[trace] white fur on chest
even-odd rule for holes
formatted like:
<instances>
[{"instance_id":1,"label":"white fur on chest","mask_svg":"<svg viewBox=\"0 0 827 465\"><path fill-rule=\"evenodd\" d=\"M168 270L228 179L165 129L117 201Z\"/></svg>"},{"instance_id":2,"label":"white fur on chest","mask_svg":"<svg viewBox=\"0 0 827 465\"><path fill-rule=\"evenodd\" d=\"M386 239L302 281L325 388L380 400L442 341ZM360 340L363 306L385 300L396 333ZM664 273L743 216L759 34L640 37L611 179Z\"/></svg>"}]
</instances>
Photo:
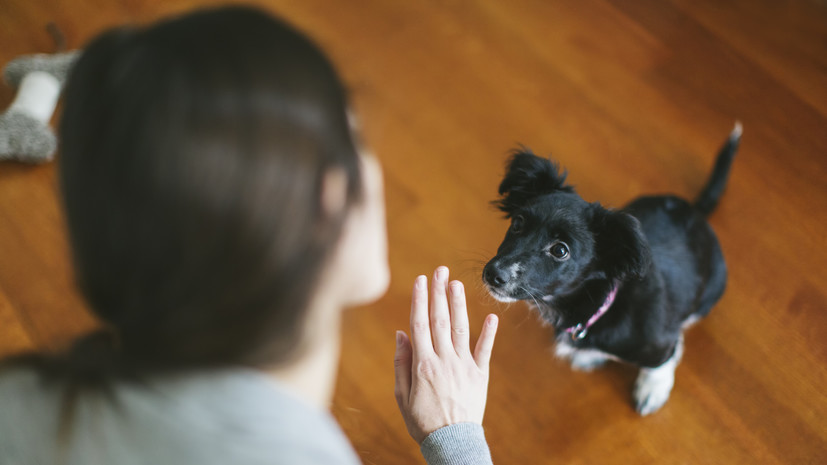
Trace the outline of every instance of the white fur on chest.
<instances>
[{"instance_id":1,"label":"white fur on chest","mask_svg":"<svg viewBox=\"0 0 827 465\"><path fill-rule=\"evenodd\" d=\"M592 348L576 348L570 342L569 334L565 333L558 336L555 348L555 356L561 359L569 361L573 369L580 371L590 371L602 365L608 360L621 361L619 358L611 354Z\"/></svg>"}]
</instances>

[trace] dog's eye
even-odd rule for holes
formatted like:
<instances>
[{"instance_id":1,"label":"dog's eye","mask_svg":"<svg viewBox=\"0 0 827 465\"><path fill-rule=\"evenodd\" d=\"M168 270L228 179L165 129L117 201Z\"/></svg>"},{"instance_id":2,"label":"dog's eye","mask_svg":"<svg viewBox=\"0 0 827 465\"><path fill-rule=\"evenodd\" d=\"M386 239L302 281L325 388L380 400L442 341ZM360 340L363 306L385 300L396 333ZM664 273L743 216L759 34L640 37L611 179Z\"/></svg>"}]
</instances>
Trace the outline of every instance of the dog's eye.
<instances>
[{"instance_id":1,"label":"dog's eye","mask_svg":"<svg viewBox=\"0 0 827 465\"><path fill-rule=\"evenodd\" d=\"M518 215L514 217L513 217L511 225L511 231L516 234L522 232L524 224L524 217Z\"/></svg>"},{"instance_id":2,"label":"dog's eye","mask_svg":"<svg viewBox=\"0 0 827 465\"><path fill-rule=\"evenodd\" d=\"M570 255L568 247L564 242L554 242L549 249L549 254L554 258L558 260L567 260Z\"/></svg>"}]
</instances>

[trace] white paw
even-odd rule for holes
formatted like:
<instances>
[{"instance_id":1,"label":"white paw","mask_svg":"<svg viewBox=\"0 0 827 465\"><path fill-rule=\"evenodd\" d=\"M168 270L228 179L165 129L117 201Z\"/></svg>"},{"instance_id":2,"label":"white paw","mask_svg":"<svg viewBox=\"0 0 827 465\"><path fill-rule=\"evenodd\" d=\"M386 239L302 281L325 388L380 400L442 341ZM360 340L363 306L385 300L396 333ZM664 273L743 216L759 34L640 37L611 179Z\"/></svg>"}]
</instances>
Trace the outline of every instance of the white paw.
<instances>
[{"instance_id":1,"label":"white paw","mask_svg":"<svg viewBox=\"0 0 827 465\"><path fill-rule=\"evenodd\" d=\"M665 404L669 397L674 384L674 367L660 367L653 369L641 369L635 384L633 393L637 412L644 417L657 411Z\"/></svg>"}]
</instances>

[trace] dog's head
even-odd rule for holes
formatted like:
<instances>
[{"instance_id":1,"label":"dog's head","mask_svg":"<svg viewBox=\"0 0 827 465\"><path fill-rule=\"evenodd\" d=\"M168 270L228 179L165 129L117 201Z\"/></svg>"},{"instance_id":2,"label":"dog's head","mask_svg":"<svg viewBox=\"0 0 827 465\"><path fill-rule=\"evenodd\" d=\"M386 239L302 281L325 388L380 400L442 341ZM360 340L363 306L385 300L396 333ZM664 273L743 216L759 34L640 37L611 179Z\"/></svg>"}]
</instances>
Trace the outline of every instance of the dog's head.
<instances>
[{"instance_id":1,"label":"dog's head","mask_svg":"<svg viewBox=\"0 0 827 465\"><path fill-rule=\"evenodd\" d=\"M638 220L628 214L603 208L599 204L585 202L566 181L566 173L550 160L538 157L525 149L516 152L508 163L506 175L499 187L500 199L494 203L512 222L495 256L486 265L483 272L483 281L496 299L506 302L521 300L550 303L553 299L572 293L588 279L623 279L642 275L650 264L649 251Z\"/></svg>"}]
</instances>

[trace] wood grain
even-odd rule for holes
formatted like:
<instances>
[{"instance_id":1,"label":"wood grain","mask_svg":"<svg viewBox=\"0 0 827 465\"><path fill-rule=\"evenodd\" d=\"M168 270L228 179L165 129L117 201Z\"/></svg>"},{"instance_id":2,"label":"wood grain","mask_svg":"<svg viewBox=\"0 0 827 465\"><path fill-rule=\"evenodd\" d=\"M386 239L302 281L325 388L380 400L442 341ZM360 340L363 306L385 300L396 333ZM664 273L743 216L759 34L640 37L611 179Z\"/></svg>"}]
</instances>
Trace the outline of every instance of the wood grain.
<instances>
[{"instance_id":1,"label":"wood grain","mask_svg":"<svg viewBox=\"0 0 827 465\"><path fill-rule=\"evenodd\" d=\"M385 164L392 278L389 294L376 304L347 313L341 370L333 409L366 465L423 463L416 446L407 435L393 399L392 359L395 329L406 329L412 278L445 263L468 287L472 323L477 330L486 313L497 312L502 320L493 360L486 429L496 464L550 464L707 463L817 464L827 462L827 85L827 8L822 1L650 0L633 2L516 0L511 2L450 0L392 1L275 0L254 2L305 29L331 54L345 77L364 126L365 140ZM583 198L617 207L644 193L669 192L691 197L701 188L720 144L737 118L746 130L727 193L712 219L731 269L728 291L707 320L690 330L671 400L659 414L639 419L629 404L635 372L617 364L593 373L575 373L551 355L551 335L522 304L498 305L482 291L478 275L505 232L506 224L491 207L508 151L521 142L562 162ZM73 287L53 164L33 167L0 162L0 355L32 347L55 347L94 324ZM206 3L189 0L1 0L0 9L0 64L20 55L54 50L45 24L55 21L73 49L110 25L145 22ZM13 90L0 85L0 106L12 102Z\"/></svg>"}]
</instances>

